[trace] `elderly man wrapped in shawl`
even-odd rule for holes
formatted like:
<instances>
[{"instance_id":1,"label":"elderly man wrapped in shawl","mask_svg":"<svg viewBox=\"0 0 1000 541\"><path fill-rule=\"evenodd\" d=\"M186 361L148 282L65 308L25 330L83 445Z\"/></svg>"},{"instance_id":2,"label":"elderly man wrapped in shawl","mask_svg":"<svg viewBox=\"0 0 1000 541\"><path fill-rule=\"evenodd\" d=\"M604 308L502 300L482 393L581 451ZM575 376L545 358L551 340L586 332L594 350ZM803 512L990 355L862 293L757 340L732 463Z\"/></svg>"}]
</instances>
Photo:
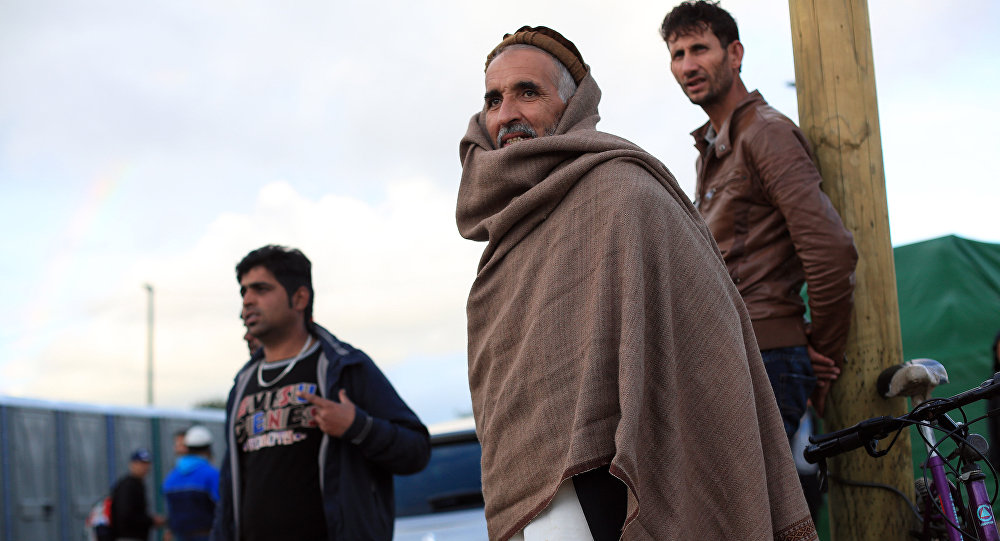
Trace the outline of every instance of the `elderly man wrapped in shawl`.
<instances>
[{"instance_id":1,"label":"elderly man wrapped in shawl","mask_svg":"<svg viewBox=\"0 0 1000 541\"><path fill-rule=\"evenodd\" d=\"M575 46L552 29L525 27L503 40L487 59L485 105L471 120L459 147L463 171L457 206L457 225L464 238L487 242L468 301L469 378L478 435L482 443L483 488L490 539L673 539L782 540L817 539L746 310L705 224L663 164L629 141L596 130L601 91Z\"/></svg>"}]
</instances>

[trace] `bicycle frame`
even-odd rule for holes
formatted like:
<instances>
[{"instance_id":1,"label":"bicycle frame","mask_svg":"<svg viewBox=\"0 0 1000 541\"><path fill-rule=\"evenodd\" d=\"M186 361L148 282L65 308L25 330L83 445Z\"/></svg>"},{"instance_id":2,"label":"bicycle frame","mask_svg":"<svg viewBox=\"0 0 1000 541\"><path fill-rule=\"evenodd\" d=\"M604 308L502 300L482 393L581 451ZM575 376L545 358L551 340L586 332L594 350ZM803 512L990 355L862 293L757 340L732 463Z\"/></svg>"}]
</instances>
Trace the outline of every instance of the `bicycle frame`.
<instances>
[{"instance_id":1,"label":"bicycle frame","mask_svg":"<svg viewBox=\"0 0 1000 541\"><path fill-rule=\"evenodd\" d=\"M929 457L924 463L931 473L932 481L931 496L937 498L938 510L946 517L945 526L949 541L963 541L964 537L956 525L960 524L958 507L953 498L945 467L945 460L939 452L933 426L921 423L918 428L924 440ZM977 537L980 541L1000 541L1000 532L997 528L985 483L985 477L976 462L971 462L958 477L959 483L965 487L968 498L967 510L972 511L966 526L974 526ZM942 415L939 420L950 433L960 428L946 415Z\"/></svg>"},{"instance_id":2,"label":"bicycle frame","mask_svg":"<svg viewBox=\"0 0 1000 541\"><path fill-rule=\"evenodd\" d=\"M938 451L936 438L930 426L920 425L919 430L924 439L928 454L928 458L925 462L926 467L931 473L932 485L930 489L930 496L937 499L938 506L937 511L943 514L946 519L946 530L949 541L963 541L963 536L954 525L959 524L958 510L954 502L944 466L945 462ZM929 518L925 517L925 524Z\"/></svg>"}]
</instances>

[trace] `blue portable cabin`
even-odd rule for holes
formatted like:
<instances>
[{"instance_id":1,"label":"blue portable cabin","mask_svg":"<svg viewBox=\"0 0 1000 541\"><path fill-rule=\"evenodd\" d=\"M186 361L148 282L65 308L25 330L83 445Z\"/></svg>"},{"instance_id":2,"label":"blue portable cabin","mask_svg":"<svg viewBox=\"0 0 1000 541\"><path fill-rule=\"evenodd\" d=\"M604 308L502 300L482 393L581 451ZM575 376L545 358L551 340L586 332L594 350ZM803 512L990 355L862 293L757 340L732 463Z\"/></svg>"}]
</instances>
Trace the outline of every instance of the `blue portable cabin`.
<instances>
[{"instance_id":1,"label":"blue portable cabin","mask_svg":"<svg viewBox=\"0 0 1000 541\"><path fill-rule=\"evenodd\" d=\"M174 464L173 434L194 424L205 425L213 433L213 460L218 466L223 450L224 411L220 410L181 410L72 403L0 396L0 541L38 540L71 541L86 539L83 526L88 513L95 503L107 494L115 480L126 473L130 454L138 447L145 447L153 453L153 469L146 481L148 499L154 511L163 514L165 507L159 488Z\"/></svg>"}]
</instances>

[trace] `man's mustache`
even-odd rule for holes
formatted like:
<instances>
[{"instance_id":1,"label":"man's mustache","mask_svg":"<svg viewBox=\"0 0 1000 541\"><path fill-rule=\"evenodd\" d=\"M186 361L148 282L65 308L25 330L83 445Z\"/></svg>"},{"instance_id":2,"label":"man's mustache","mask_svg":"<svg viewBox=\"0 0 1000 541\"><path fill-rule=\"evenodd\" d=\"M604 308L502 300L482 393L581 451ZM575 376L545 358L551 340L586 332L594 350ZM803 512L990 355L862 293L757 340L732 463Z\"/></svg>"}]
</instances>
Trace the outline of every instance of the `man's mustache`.
<instances>
[{"instance_id":1,"label":"man's mustache","mask_svg":"<svg viewBox=\"0 0 1000 541\"><path fill-rule=\"evenodd\" d=\"M498 133L496 144L496 148L502 148L502 141L503 137L511 133L520 132L531 138L537 138L537 132L528 124L521 122L516 122L501 127Z\"/></svg>"}]
</instances>

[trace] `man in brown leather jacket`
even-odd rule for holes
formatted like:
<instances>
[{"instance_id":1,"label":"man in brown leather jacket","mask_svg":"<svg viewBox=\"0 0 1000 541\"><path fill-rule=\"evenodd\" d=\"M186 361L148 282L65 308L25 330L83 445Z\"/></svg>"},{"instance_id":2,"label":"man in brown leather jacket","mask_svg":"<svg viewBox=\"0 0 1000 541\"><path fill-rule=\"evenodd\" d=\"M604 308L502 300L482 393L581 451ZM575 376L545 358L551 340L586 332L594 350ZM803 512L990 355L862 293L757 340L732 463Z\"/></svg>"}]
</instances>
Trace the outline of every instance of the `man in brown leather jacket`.
<instances>
[{"instance_id":1,"label":"man in brown leather jacket","mask_svg":"<svg viewBox=\"0 0 1000 541\"><path fill-rule=\"evenodd\" d=\"M705 111L710 121L692 133L699 152L695 203L714 235L727 267L748 308L756 336L789 437L796 431L810 394L817 411L822 415L826 395L843 361L853 300L854 272L857 256L852 237L820 187L821 180L804 135L788 118L769 106L758 91L748 92L740 77L743 49L734 19L716 3L686 1L666 15L660 30L671 56L671 71L687 97ZM811 324L804 319L805 307L799 293L804 281L807 285Z\"/></svg>"}]
</instances>

